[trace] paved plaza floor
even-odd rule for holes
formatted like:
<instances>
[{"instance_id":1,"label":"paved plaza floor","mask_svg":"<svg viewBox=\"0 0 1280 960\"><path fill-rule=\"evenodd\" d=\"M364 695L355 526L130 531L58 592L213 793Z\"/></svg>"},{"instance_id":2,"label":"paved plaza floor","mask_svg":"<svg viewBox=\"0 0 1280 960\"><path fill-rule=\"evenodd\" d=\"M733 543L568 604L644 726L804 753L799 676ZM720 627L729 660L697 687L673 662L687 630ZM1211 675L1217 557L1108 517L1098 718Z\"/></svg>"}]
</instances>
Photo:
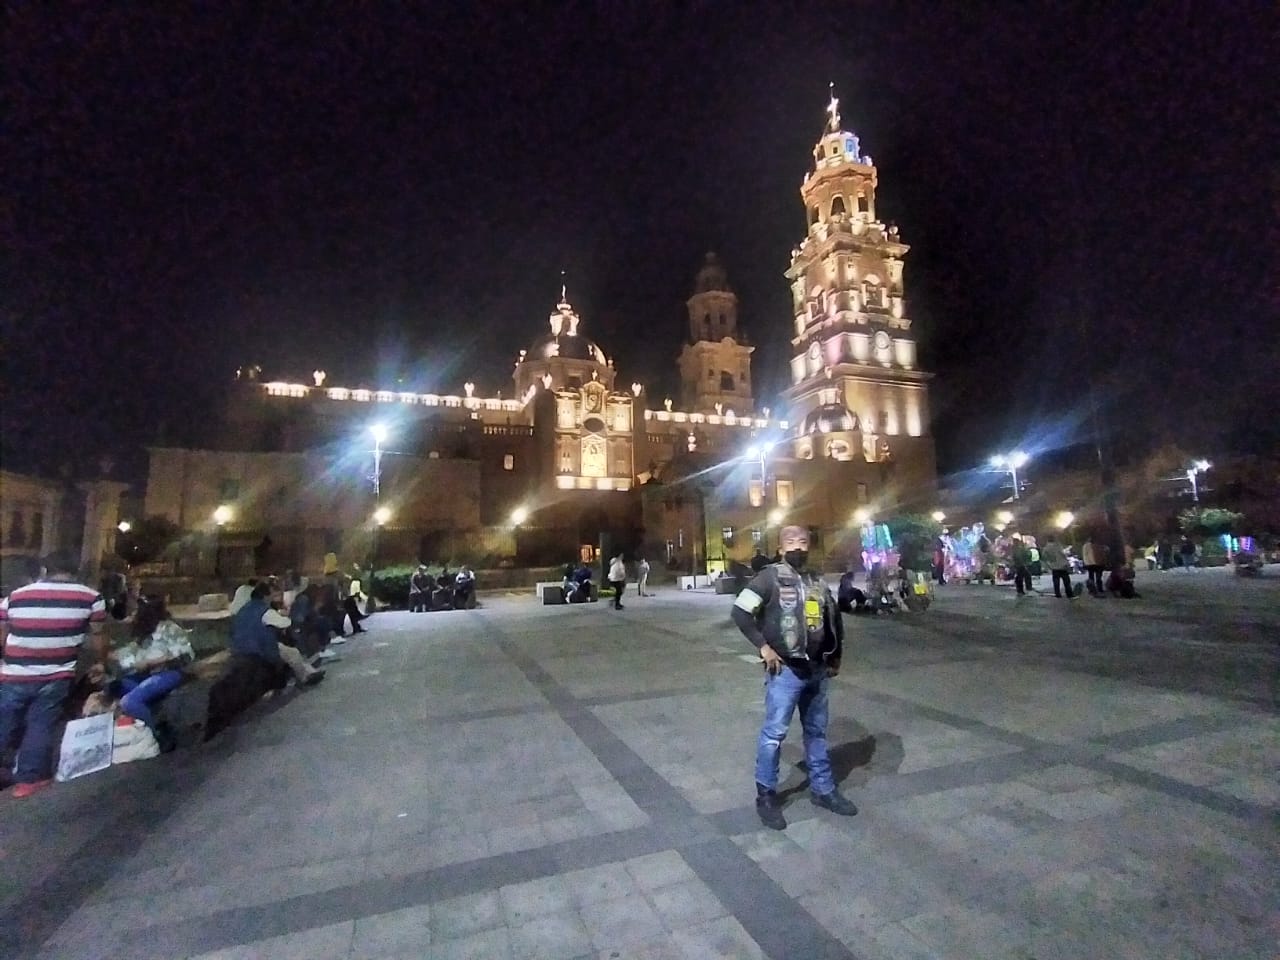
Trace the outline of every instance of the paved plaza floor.
<instances>
[{"instance_id":1,"label":"paved plaza floor","mask_svg":"<svg viewBox=\"0 0 1280 960\"><path fill-rule=\"evenodd\" d=\"M862 812L840 819L809 804L796 724L784 750L787 831L762 830L753 810L752 761L761 712L761 672L728 619L729 597L664 589L617 612L604 605L542 608L526 597L494 597L472 612L378 614L316 689L275 699L209 745L61 784L27 801L0 794L0 957L248 960L663 958L981 958L1275 958L1280 937L1280 646L1280 569L1246 582L1221 571L1142 575L1142 601L1016 599L1008 588L947 586L926 614L846 619L851 649L833 689L830 738L838 779Z\"/></svg>"}]
</instances>

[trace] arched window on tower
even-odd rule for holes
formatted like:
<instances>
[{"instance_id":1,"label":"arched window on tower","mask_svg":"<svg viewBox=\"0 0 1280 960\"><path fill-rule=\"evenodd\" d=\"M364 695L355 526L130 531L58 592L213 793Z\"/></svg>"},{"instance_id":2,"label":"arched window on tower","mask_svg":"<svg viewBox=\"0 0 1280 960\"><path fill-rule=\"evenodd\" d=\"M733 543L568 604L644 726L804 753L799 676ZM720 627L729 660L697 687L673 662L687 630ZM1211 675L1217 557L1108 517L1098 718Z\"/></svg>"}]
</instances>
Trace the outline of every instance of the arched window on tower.
<instances>
[{"instance_id":1,"label":"arched window on tower","mask_svg":"<svg viewBox=\"0 0 1280 960\"><path fill-rule=\"evenodd\" d=\"M869 213L870 209L869 198L863 193L859 193L857 199L857 208L859 213Z\"/></svg>"},{"instance_id":2,"label":"arched window on tower","mask_svg":"<svg viewBox=\"0 0 1280 960\"><path fill-rule=\"evenodd\" d=\"M808 209L808 224L811 226L817 223L819 219L819 211L817 206L815 206Z\"/></svg>"},{"instance_id":3,"label":"arched window on tower","mask_svg":"<svg viewBox=\"0 0 1280 960\"><path fill-rule=\"evenodd\" d=\"M726 392L733 392L735 389L735 381L733 375L728 371L721 371L720 376L720 390Z\"/></svg>"},{"instance_id":4,"label":"arched window on tower","mask_svg":"<svg viewBox=\"0 0 1280 960\"><path fill-rule=\"evenodd\" d=\"M829 214L833 217L845 215L846 210L843 196L835 196L832 200Z\"/></svg>"}]
</instances>

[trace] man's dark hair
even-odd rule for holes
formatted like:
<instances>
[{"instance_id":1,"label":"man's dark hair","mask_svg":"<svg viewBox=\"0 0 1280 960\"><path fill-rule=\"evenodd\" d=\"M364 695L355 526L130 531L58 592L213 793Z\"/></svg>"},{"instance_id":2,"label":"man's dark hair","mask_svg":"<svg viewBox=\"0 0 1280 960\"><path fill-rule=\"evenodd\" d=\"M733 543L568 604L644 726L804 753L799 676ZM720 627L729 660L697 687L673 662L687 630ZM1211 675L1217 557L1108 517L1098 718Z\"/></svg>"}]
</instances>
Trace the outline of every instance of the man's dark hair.
<instances>
[{"instance_id":1,"label":"man's dark hair","mask_svg":"<svg viewBox=\"0 0 1280 960\"><path fill-rule=\"evenodd\" d=\"M264 581L256 584L253 589L251 595L251 599L263 599L268 597L272 594L272 589L269 582Z\"/></svg>"},{"instance_id":2,"label":"man's dark hair","mask_svg":"<svg viewBox=\"0 0 1280 960\"><path fill-rule=\"evenodd\" d=\"M64 574L77 575L79 568L79 563L72 551L65 549L58 549L46 556L42 562L47 573L51 575Z\"/></svg>"}]
</instances>

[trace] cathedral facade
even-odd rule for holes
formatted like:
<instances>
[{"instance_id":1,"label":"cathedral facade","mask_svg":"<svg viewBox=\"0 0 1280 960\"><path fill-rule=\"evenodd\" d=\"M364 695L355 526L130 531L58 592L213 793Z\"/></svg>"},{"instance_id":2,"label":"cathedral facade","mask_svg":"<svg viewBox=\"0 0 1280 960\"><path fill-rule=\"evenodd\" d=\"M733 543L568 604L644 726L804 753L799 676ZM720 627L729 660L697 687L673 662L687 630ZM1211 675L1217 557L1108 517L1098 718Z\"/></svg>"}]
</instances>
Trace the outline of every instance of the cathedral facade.
<instances>
[{"instance_id":1,"label":"cathedral facade","mask_svg":"<svg viewBox=\"0 0 1280 960\"><path fill-rule=\"evenodd\" d=\"M678 356L679 398L652 397L643 382L620 379L615 359L591 339L564 286L541 334L515 356L510 395L480 396L471 382L449 395L333 386L316 370L309 383L265 379L257 368L241 370L229 394L225 435L205 450L152 447L145 510L215 542L222 567L241 568L268 543L277 565L310 569L331 549L361 559L376 530L382 562L465 560L477 564L539 565L621 548L687 571L705 572L776 548L776 528L785 523L808 525L829 563L842 563L855 552L853 530L863 519L927 504L936 484L926 373L920 371L902 282L906 244L876 213L877 168L842 124L834 95L800 193L809 224L785 271L793 306L789 387L767 407L753 395L752 346L738 326L738 302L725 267L709 253L687 301L689 335Z\"/></svg>"}]
</instances>

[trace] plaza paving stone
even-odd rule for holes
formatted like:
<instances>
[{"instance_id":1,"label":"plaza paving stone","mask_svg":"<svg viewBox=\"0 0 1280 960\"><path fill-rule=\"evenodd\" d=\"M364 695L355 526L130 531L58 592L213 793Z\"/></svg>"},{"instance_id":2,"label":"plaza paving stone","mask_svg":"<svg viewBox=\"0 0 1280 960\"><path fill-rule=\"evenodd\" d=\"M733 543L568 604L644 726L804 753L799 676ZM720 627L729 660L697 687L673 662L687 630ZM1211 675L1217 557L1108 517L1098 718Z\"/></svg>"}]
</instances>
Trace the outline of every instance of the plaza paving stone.
<instances>
[{"instance_id":1,"label":"plaza paving stone","mask_svg":"<svg viewBox=\"0 0 1280 960\"><path fill-rule=\"evenodd\" d=\"M209 745L62 784L27 802L0 793L0 957L369 960L384 958L699 960L706 958L1273 958L1280 929L1280 576L1240 582L1224 571L1143 575L1143 601L1015 599L1007 588L946 586L927 614L846 619L851 649L833 691L830 739L837 776L862 812L841 820L809 805L797 723L783 750L787 831L763 830L754 814L751 763L761 710L761 677L728 618L728 598L666 589L617 613L606 606L543 607L524 597L491 597L475 612L378 614L317 689L267 702Z\"/></svg>"}]
</instances>

